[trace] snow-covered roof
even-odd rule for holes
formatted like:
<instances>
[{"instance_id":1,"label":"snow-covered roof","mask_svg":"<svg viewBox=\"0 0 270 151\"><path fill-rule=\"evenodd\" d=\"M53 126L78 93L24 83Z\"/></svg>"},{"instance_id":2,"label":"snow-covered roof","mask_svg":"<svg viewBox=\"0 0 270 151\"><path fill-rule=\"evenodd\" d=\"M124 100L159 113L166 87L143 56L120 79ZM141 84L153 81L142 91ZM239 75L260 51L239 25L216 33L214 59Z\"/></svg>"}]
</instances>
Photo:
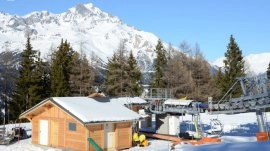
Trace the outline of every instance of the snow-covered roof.
<instances>
[{"instance_id":1,"label":"snow-covered roof","mask_svg":"<svg viewBox=\"0 0 270 151\"><path fill-rule=\"evenodd\" d=\"M110 100L116 103L121 103L122 105L135 104L147 104L147 101L139 97L121 97L117 98L113 98Z\"/></svg>"},{"instance_id":2,"label":"snow-covered roof","mask_svg":"<svg viewBox=\"0 0 270 151\"><path fill-rule=\"evenodd\" d=\"M192 102L194 101L192 100L187 100L173 99L169 99L165 101L164 104L165 105L178 105L187 106Z\"/></svg>"},{"instance_id":3,"label":"snow-covered roof","mask_svg":"<svg viewBox=\"0 0 270 151\"><path fill-rule=\"evenodd\" d=\"M43 103L37 104L39 105L32 107L36 108L41 105L48 101L50 101L54 104L55 104L71 115L78 119L85 124L90 123L108 122L121 121L126 121L137 120L141 118L141 116L135 112L127 108L120 103L114 103L117 99L117 97L115 101L112 101L110 98L104 97L91 98L87 97L53 97L51 98L43 101ZM34 109L31 108L27 111L21 114L20 118L21 117L25 114Z\"/></svg>"}]
</instances>

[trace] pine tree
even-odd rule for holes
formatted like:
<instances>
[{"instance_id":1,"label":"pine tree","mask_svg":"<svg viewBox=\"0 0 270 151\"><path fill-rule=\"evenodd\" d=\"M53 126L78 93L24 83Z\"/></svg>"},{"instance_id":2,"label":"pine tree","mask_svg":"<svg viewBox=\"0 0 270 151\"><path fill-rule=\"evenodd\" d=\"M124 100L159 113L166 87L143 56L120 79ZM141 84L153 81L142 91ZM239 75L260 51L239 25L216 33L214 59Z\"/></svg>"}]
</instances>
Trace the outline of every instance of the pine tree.
<instances>
[{"instance_id":1,"label":"pine tree","mask_svg":"<svg viewBox=\"0 0 270 151\"><path fill-rule=\"evenodd\" d=\"M126 72L127 70L129 80L129 84L128 82L130 89L131 92L130 92L132 96L139 96L141 94L142 90L142 88L139 83L140 83L141 77L141 72L139 68L136 60L134 56L133 55L132 51L130 51L129 57L127 61L128 62L128 66Z\"/></svg>"},{"instance_id":2,"label":"pine tree","mask_svg":"<svg viewBox=\"0 0 270 151\"><path fill-rule=\"evenodd\" d=\"M69 80L70 85L71 95L74 96L81 96L81 62L79 53L75 52L74 52L73 56L72 54L71 67Z\"/></svg>"},{"instance_id":3,"label":"pine tree","mask_svg":"<svg viewBox=\"0 0 270 151\"><path fill-rule=\"evenodd\" d=\"M73 51L70 45L67 41L63 42L63 38L58 49L53 55L52 59L51 72L51 84L52 96L68 96L71 94L70 90L70 86L69 82L72 56L73 55Z\"/></svg>"},{"instance_id":4,"label":"pine tree","mask_svg":"<svg viewBox=\"0 0 270 151\"><path fill-rule=\"evenodd\" d=\"M119 74L120 76L119 71L120 65L118 61L117 62L117 57L115 53L114 53L111 59L108 60L107 70L108 69L106 76L106 90L107 94L113 96L117 96L119 90L116 88L120 87L118 86L119 82Z\"/></svg>"},{"instance_id":5,"label":"pine tree","mask_svg":"<svg viewBox=\"0 0 270 151\"><path fill-rule=\"evenodd\" d=\"M226 81L226 83L224 83L222 90L223 90L222 93L225 94L229 89L236 81L238 77L241 77L245 75L244 64L244 60L242 54L242 52L235 41L234 37L231 34L230 39L230 41L227 47L227 52L225 53L224 68L224 81ZM232 93L232 97L239 97L241 93L241 88L240 86L236 88L235 89Z\"/></svg>"},{"instance_id":6,"label":"pine tree","mask_svg":"<svg viewBox=\"0 0 270 151\"><path fill-rule=\"evenodd\" d=\"M41 64L42 71L43 73L42 80L43 94L42 92L43 96L42 94L43 98L45 98L50 97L52 93L51 86L51 66L49 62L47 60L46 62L42 61Z\"/></svg>"},{"instance_id":7,"label":"pine tree","mask_svg":"<svg viewBox=\"0 0 270 151\"><path fill-rule=\"evenodd\" d=\"M166 88L167 85L165 75L164 77L164 72L166 69L167 61L166 54L166 50L164 48L162 43L160 39L159 39L157 44L156 47L155 51L157 54L157 58L155 60L154 65L154 69L155 71L154 76L152 80L151 87L154 88Z\"/></svg>"},{"instance_id":8,"label":"pine tree","mask_svg":"<svg viewBox=\"0 0 270 151\"><path fill-rule=\"evenodd\" d=\"M89 62L86 57L85 55L74 52L73 56L72 57L71 67L70 80L71 95L74 96L85 96L89 95L90 92L91 94L91 87L93 83L94 78L94 74L92 70L91 69Z\"/></svg>"},{"instance_id":9,"label":"pine tree","mask_svg":"<svg viewBox=\"0 0 270 151\"><path fill-rule=\"evenodd\" d=\"M219 99L228 91L226 86L226 82L224 78L225 78L224 74L221 69L221 68L222 67L218 68L218 71L214 78L215 87L213 88L216 90L215 94L217 95L213 96L214 98Z\"/></svg>"},{"instance_id":10,"label":"pine tree","mask_svg":"<svg viewBox=\"0 0 270 151\"><path fill-rule=\"evenodd\" d=\"M108 64L108 68L106 80L106 90L108 95L113 96L130 96L129 84L128 75L127 71L126 71L128 66L127 61L126 49L125 48L124 42L120 42L118 50L116 51L111 59L109 59Z\"/></svg>"},{"instance_id":11,"label":"pine tree","mask_svg":"<svg viewBox=\"0 0 270 151\"><path fill-rule=\"evenodd\" d=\"M15 64L19 61L18 58L19 58L17 53L9 50L7 48L7 50L0 53L0 67L3 67L1 68L0 69L0 93L0 115L5 117L4 119L0 118L0 123L4 123L5 124L9 122L9 110L8 110L11 99L10 99L15 88L15 80L18 76L18 71L16 68Z\"/></svg>"},{"instance_id":12,"label":"pine tree","mask_svg":"<svg viewBox=\"0 0 270 151\"><path fill-rule=\"evenodd\" d=\"M12 101L11 101L10 105L11 119L17 119L19 115L20 114L24 111L30 108L39 102L43 99L41 94L43 93L40 88L40 81L43 75L39 74L35 71L39 70L36 62L38 59L36 53L37 53L32 47L30 41L30 37L27 37L26 49L21 53L22 60L20 63L19 76L16 81L16 89L13 95Z\"/></svg>"},{"instance_id":13,"label":"pine tree","mask_svg":"<svg viewBox=\"0 0 270 151\"><path fill-rule=\"evenodd\" d=\"M50 68L48 63L43 61L40 57L40 53L38 53L35 63L35 67L33 71L33 83L35 83L35 85L29 90L33 93L36 93L38 96L38 98L44 99L48 97L50 97L51 90L50 87L50 76L49 78L50 72ZM36 104L40 102L40 99L35 99L34 104Z\"/></svg>"},{"instance_id":14,"label":"pine tree","mask_svg":"<svg viewBox=\"0 0 270 151\"><path fill-rule=\"evenodd\" d=\"M267 69L267 78L270 79L270 62L269 65Z\"/></svg>"},{"instance_id":15,"label":"pine tree","mask_svg":"<svg viewBox=\"0 0 270 151\"><path fill-rule=\"evenodd\" d=\"M87 60L86 55L83 55L81 59L81 67L82 65L81 74L81 94L85 96L90 94L94 92L93 90L93 86L95 79L95 71L94 67L90 65L88 58Z\"/></svg>"}]
</instances>

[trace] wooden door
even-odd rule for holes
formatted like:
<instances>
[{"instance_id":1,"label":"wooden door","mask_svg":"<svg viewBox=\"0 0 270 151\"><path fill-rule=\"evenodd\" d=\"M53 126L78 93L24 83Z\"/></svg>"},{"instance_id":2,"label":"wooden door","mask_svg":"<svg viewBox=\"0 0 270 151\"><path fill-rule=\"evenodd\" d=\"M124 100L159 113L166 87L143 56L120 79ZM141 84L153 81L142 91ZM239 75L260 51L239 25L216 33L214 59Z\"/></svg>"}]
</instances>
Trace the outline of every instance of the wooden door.
<instances>
[{"instance_id":1,"label":"wooden door","mask_svg":"<svg viewBox=\"0 0 270 151\"><path fill-rule=\"evenodd\" d=\"M112 123L106 123L108 124L104 124L104 148L110 149L115 147L115 139L114 124Z\"/></svg>"},{"instance_id":2,"label":"wooden door","mask_svg":"<svg viewBox=\"0 0 270 151\"><path fill-rule=\"evenodd\" d=\"M40 130L39 128L40 132L39 139L39 143L42 145L48 145L48 120L40 120L40 128L39 126Z\"/></svg>"}]
</instances>

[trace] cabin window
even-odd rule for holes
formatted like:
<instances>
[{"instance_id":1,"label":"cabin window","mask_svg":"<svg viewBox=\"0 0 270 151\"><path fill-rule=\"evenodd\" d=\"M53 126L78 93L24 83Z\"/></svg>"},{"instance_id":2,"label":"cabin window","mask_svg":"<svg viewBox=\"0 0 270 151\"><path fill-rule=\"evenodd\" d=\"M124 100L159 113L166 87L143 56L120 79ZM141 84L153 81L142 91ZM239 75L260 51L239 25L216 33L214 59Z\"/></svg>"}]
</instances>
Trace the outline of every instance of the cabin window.
<instances>
[{"instance_id":1,"label":"cabin window","mask_svg":"<svg viewBox=\"0 0 270 151\"><path fill-rule=\"evenodd\" d=\"M76 131L76 123L70 122L69 121L68 126L69 131Z\"/></svg>"}]
</instances>

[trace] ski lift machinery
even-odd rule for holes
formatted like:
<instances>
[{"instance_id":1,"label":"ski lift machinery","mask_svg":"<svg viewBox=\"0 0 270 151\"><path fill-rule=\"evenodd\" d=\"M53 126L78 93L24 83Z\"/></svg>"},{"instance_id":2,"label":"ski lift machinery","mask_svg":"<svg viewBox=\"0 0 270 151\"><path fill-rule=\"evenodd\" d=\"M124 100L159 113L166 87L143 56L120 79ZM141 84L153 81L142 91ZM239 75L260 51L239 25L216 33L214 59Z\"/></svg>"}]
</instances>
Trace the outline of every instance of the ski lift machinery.
<instances>
[{"instance_id":1,"label":"ski lift machinery","mask_svg":"<svg viewBox=\"0 0 270 151\"><path fill-rule=\"evenodd\" d=\"M205 137L205 133L203 133L203 131L199 113L201 109L199 109L199 105L192 105L193 100L187 100L171 99L170 95L168 95L168 91L163 89L157 88L151 88L153 89L149 89L149 95L144 95L145 99L149 102L149 106L144 109L147 111L151 114L161 115L160 118L164 120L165 119L167 114L174 116L182 116L186 114L192 115L193 119L191 123L194 125L194 132L192 136L190 136L190 134L180 130L180 132L184 132L183 136L179 136L183 134L178 133L178 136L174 137L165 135L162 134L166 131L167 132L168 127L164 126L165 127L160 128L161 125L158 125L160 129L156 130L156 134L144 132L150 137L162 138L163 139L172 140L179 143L180 142L184 142L182 141L195 145L207 143L219 142L222 141L218 138L215 138ZM185 124L186 130L190 130L191 125ZM188 137L192 139L191 141L184 139L179 139L179 137L182 138ZM163 124L166 122L161 122L159 124ZM204 107L203 109L208 109L208 107L206 108ZM181 130L181 124L180 126L179 124L180 128ZM170 134L170 130L169 128L169 132Z\"/></svg>"},{"instance_id":2,"label":"ski lift machinery","mask_svg":"<svg viewBox=\"0 0 270 151\"><path fill-rule=\"evenodd\" d=\"M264 141L269 140L268 132L266 126L266 116L262 113L266 110L264 109L270 107L270 83L268 78L267 80L266 74L256 76L252 77L240 77L236 79L236 81L227 92L220 100L216 102L212 101L211 97L208 98L209 114L236 114L250 112L255 112L256 114L258 125L259 131L256 135L257 139L257 141ZM241 87L242 93L241 97L236 98L232 98L232 93L239 87Z\"/></svg>"}]
</instances>

